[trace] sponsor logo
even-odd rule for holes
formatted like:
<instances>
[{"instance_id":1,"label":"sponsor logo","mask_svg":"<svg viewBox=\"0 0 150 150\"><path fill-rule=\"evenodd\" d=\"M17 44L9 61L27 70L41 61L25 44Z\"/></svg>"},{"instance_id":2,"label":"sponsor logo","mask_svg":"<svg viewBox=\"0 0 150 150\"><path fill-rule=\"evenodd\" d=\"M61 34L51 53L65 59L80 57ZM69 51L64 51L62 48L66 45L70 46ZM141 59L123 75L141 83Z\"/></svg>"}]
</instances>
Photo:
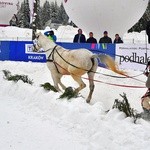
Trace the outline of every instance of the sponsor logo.
<instances>
[{"instance_id":1,"label":"sponsor logo","mask_svg":"<svg viewBox=\"0 0 150 150\"><path fill-rule=\"evenodd\" d=\"M40 54L37 52L33 52L33 44L25 44L25 53L28 54ZM39 53L40 51L42 55L43 54L44 54L44 50L42 49L43 48L39 49ZM43 53L42 53L42 52L43 52Z\"/></svg>"},{"instance_id":2,"label":"sponsor logo","mask_svg":"<svg viewBox=\"0 0 150 150\"><path fill-rule=\"evenodd\" d=\"M28 58L30 60L44 60L44 56L38 55L39 56L29 55Z\"/></svg>"},{"instance_id":3,"label":"sponsor logo","mask_svg":"<svg viewBox=\"0 0 150 150\"><path fill-rule=\"evenodd\" d=\"M147 61L150 61L150 56L147 56L147 52L146 54L145 52L143 56L140 55L140 56L135 52L134 52L130 55L120 56L119 64L122 64L124 61L126 63L131 62L135 62L143 64L147 64Z\"/></svg>"},{"instance_id":4,"label":"sponsor logo","mask_svg":"<svg viewBox=\"0 0 150 150\"><path fill-rule=\"evenodd\" d=\"M33 44L25 44L25 53L27 54L36 53L34 52L33 51Z\"/></svg>"},{"instance_id":5,"label":"sponsor logo","mask_svg":"<svg viewBox=\"0 0 150 150\"><path fill-rule=\"evenodd\" d=\"M0 8L3 8L7 6L12 6L14 4L12 2L8 2L0 1Z\"/></svg>"}]
</instances>

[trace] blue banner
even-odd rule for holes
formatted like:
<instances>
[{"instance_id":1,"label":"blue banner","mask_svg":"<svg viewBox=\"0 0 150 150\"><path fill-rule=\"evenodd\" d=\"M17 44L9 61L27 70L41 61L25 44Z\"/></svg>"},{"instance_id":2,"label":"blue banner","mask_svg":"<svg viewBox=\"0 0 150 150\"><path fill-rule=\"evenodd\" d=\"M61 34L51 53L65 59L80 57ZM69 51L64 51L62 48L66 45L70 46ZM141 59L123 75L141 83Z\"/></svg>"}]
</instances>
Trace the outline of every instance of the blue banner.
<instances>
[{"instance_id":1,"label":"blue banner","mask_svg":"<svg viewBox=\"0 0 150 150\"><path fill-rule=\"evenodd\" d=\"M3 41L5 42L0 42L0 60L5 60L20 61L24 61L29 62L27 61L38 62L46 62L46 55L42 53L36 53L32 51L33 43L30 41L7 41L9 42ZM105 54L109 55L114 58L115 58L115 44L96 44L84 43L80 44L76 43L65 43L57 42L57 44L65 48L70 50L84 48L89 50L94 53L99 54Z\"/></svg>"},{"instance_id":2,"label":"blue banner","mask_svg":"<svg viewBox=\"0 0 150 150\"><path fill-rule=\"evenodd\" d=\"M9 48L10 42L8 41L9 42L4 41L0 41L0 60L9 60L10 49Z\"/></svg>"},{"instance_id":3,"label":"blue banner","mask_svg":"<svg viewBox=\"0 0 150 150\"><path fill-rule=\"evenodd\" d=\"M25 42L19 41L21 42L10 42L10 60L17 61L24 61L28 62L26 61L39 62L46 62L46 58L45 54L36 53L32 51L32 42Z\"/></svg>"},{"instance_id":4,"label":"blue banner","mask_svg":"<svg viewBox=\"0 0 150 150\"><path fill-rule=\"evenodd\" d=\"M94 53L99 54L105 54L109 55L115 59L115 44L109 44L105 43L103 44L99 44L91 43L93 44L89 43L63 43L57 42L57 44L67 49L73 50L74 49L84 48L89 50Z\"/></svg>"}]
</instances>

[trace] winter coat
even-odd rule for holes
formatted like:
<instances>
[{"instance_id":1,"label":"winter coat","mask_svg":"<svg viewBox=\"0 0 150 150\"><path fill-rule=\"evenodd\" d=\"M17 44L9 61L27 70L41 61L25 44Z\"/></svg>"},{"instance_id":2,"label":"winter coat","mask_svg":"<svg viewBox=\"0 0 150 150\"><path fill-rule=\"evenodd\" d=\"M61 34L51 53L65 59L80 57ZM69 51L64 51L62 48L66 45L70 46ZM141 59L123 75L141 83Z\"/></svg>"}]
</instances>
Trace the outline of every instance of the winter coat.
<instances>
[{"instance_id":1,"label":"winter coat","mask_svg":"<svg viewBox=\"0 0 150 150\"><path fill-rule=\"evenodd\" d=\"M146 28L146 32L149 37L150 35L150 21L148 21Z\"/></svg>"},{"instance_id":2,"label":"winter coat","mask_svg":"<svg viewBox=\"0 0 150 150\"><path fill-rule=\"evenodd\" d=\"M87 43L97 43L97 40L93 37L91 37L87 39Z\"/></svg>"},{"instance_id":3,"label":"winter coat","mask_svg":"<svg viewBox=\"0 0 150 150\"><path fill-rule=\"evenodd\" d=\"M123 42L120 37L119 37L118 41L116 38L114 41L114 43L123 43Z\"/></svg>"},{"instance_id":4,"label":"winter coat","mask_svg":"<svg viewBox=\"0 0 150 150\"><path fill-rule=\"evenodd\" d=\"M146 110L150 110L150 97L148 96L144 97L142 99L142 107L146 109Z\"/></svg>"},{"instance_id":5,"label":"winter coat","mask_svg":"<svg viewBox=\"0 0 150 150\"><path fill-rule=\"evenodd\" d=\"M146 86L149 90L150 86L150 74L149 72L146 83Z\"/></svg>"},{"instance_id":6,"label":"winter coat","mask_svg":"<svg viewBox=\"0 0 150 150\"><path fill-rule=\"evenodd\" d=\"M99 43L112 43L112 39L110 37L106 36L105 36L101 38L100 37Z\"/></svg>"},{"instance_id":7,"label":"winter coat","mask_svg":"<svg viewBox=\"0 0 150 150\"><path fill-rule=\"evenodd\" d=\"M86 43L86 39L84 35L82 34L80 34L80 41L79 38L79 34L76 34L73 40L74 43Z\"/></svg>"}]
</instances>

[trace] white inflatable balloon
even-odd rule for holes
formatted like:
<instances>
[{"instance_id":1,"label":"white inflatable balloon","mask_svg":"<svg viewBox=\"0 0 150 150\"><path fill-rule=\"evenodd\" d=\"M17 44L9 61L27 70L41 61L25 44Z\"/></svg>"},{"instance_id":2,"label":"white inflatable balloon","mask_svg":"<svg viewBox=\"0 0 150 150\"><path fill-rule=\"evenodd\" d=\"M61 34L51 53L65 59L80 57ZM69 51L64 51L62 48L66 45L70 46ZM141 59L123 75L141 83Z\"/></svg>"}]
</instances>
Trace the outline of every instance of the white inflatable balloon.
<instances>
[{"instance_id":1,"label":"white inflatable balloon","mask_svg":"<svg viewBox=\"0 0 150 150\"><path fill-rule=\"evenodd\" d=\"M12 17L14 13L15 15L17 13L17 9L19 9L19 5L18 0L3 0L1 1L0 2L0 25L9 25L9 21Z\"/></svg>"},{"instance_id":2,"label":"white inflatable balloon","mask_svg":"<svg viewBox=\"0 0 150 150\"><path fill-rule=\"evenodd\" d=\"M144 13L146 9L148 4L148 0L64 0L63 3L66 11L72 21L80 28L85 32L88 34L91 30L93 32L95 37L99 40L99 38L103 36L103 32L106 30L111 38L114 39L115 34L117 33L121 35L121 36L137 22L141 17Z\"/></svg>"}]
</instances>

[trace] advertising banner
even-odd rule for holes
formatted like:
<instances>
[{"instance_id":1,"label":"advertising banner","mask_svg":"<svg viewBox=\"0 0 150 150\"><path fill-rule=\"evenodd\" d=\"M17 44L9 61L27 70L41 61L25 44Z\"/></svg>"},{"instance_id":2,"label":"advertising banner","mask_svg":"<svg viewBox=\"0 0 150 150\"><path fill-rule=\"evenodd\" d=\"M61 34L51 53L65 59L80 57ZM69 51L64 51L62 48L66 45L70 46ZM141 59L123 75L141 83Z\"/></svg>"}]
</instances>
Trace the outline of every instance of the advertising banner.
<instances>
[{"instance_id":1,"label":"advertising banner","mask_svg":"<svg viewBox=\"0 0 150 150\"><path fill-rule=\"evenodd\" d=\"M10 52L9 47L9 43L11 42L7 41L9 42L5 41L0 41L0 60L9 60L9 54Z\"/></svg>"},{"instance_id":2,"label":"advertising banner","mask_svg":"<svg viewBox=\"0 0 150 150\"><path fill-rule=\"evenodd\" d=\"M12 18L14 14L16 14L19 8L19 1L17 0L0 0L0 26L6 26L10 24L10 22L9 22Z\"/></svg>"},{"instance_id":3,"label":"advertising banner","mask_svg":"<svg viewBox=\"0 0 150 150\"><path fill-rule=\"evenodd\" d=\"M12 41L11 43L10 41L10 60L17 61L25 61L40 62L46 62L46 58L45 54L41 53L43 54L39 53L36 53L32 51L32 42L20 42L22 41L16 42Z\"/></svg>"},{"instance_id":4,"label":"advertising banner","mask_svg":"<svg viewBox=\"0 0 150 150\"><path fill-rule=\"evenodd\" d=\"M119 64L120 67L124 69L142 70L144 70L146 66L148 60L149 62L150 60L150 44L116 44L116 60Z\"/></svg>"},{"instance_id":5,"label":"advertising banner","mask_svg":"<svg viewBox=\"0 0 150 150\"><path fill-rule=\"evenodd\" d=\"M57 44L67 49L73 50L74 49L84 48L89 50L94 53L99 54L105 54L109 55L114 58L115 58L115 44L99 44L91 43L93 44L89 43L65 43L57 42Z\"/></svg>"}]
</instances>

